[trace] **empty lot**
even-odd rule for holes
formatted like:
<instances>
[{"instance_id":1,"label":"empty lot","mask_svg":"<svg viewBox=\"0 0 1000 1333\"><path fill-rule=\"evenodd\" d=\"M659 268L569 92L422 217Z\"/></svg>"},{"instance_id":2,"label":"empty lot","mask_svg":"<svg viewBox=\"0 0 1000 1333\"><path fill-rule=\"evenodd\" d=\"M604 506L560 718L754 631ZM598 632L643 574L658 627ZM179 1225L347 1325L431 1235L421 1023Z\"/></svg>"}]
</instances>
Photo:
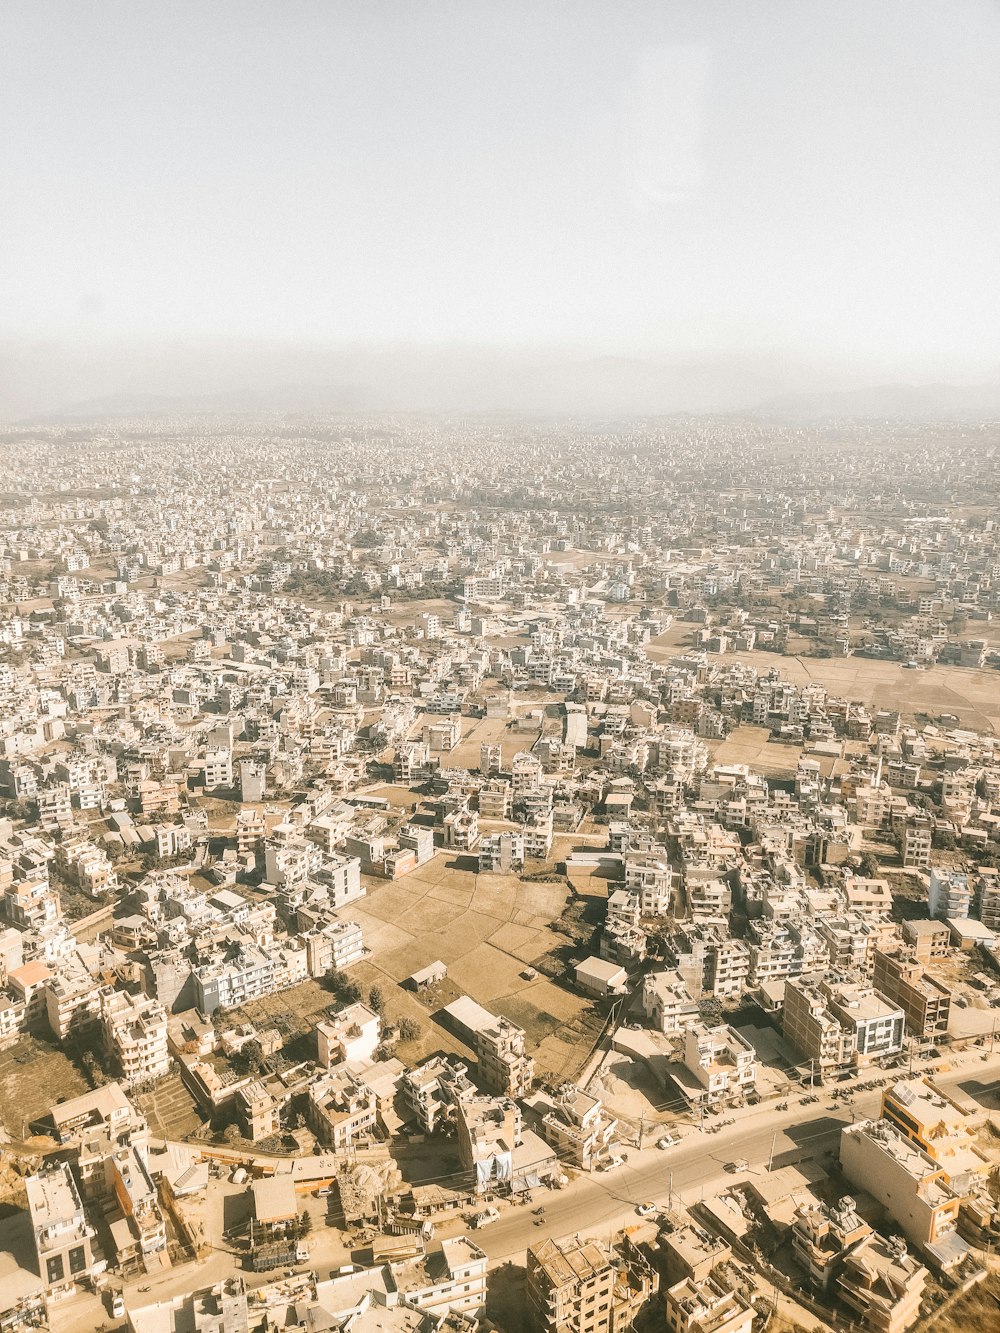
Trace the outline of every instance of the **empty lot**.
<instances>
[{"instance_id":1,"label":"empty lot","mask_svg":"<svg viewBox=\"0 0 1000 1333\"><path fill-rule=\"evenodd\" d=\"M482 875L461 867L447 851L409 876L378 888L343 913L360 923L373 957L351 969L351 976L366 987L374 982L384 987L389 1015L410 1014L424 1026L423 1051L464 1048L430 1016L461 993L469 995L491 1011L505 1016L525 1028L541 1076L559 1077L584 1056L593 1024L589 1001L542 975L527 981L522 973L567 939L548 925L559 917L568 898L564 883L525 883L514 876ZM401 985L413 972L438 959L446 963L450 973L442 988L420 997Z\"/></svg>"}]
</instances>

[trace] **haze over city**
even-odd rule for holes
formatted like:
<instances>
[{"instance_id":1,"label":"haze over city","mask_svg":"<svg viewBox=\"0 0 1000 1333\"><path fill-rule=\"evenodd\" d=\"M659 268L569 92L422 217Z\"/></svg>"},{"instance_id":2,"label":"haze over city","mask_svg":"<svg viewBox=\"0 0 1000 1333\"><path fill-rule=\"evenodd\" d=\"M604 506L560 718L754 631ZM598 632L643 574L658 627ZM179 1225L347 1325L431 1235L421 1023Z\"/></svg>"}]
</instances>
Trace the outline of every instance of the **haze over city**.
<instances>
[{"instance_id":1,"label":"haze over city","mask_svg":"<svg viewBox=\"0 0 1000 1333\"><path fill-rule=\"evenodd\" d=\"M1000 1307L1000 313L997 240L1000 4L832 0L464 0L94 0L87 4L0 4L0 1117L0 1333L991 1333Z\"/></svg>"},{"instance_id":2,"label":"haze over city","mask_svg":"<svg viewBox=\"0 0 1000 1333\"><path fill-rule=\"evenodd\" d=\"M291 407L656 411L753 408L783 393L897 384L998 384L998 194L1000 10L988 0L955 3L537 4L104 3L88 7L12 0L1 11L4 204L0 253L0 409L7 418L61 410L79 403L203 398Z\"/></svg>"}]
</instances>

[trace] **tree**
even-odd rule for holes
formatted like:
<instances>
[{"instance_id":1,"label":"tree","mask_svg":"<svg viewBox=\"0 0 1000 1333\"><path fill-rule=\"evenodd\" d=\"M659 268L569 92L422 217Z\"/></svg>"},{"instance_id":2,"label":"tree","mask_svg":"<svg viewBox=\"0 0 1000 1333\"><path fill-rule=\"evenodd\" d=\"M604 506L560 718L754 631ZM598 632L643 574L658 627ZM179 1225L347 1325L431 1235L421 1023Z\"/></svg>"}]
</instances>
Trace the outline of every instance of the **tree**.
<instances>
[{"instance_id":1,"label":"tree","mask_svg":"<svg viewBox=\"0 0 1000 1333\"><path fill-rule=\"evenodd\" d=\"M347 1005L360 1002L362 998L362 990L359 984L355 982L350 982L345 985L340 997L344 1004Z\"/></svg>"},{"instance_id":2,"label":"tree","mask_svg":"<svg viewBox=\"0 0 1000 1333\"><path fill-rule=\"evenodd\" d=\"M264 1055L261 1043L255 1039L251 1039L242 1046L240 1053L240 1059L243 1064L250 1072L257 1073L261 1067Z\"/></svg>"},{"instance_id":3,"label":"tree","mask_svg":"<svg viewBox=\"0 0 1000 1333\"><path fill-rule=\"evenodd\" d=\"M368 995L368 1006L371 1010L380 1015L384 1015L385 1009L385 998L382 990L378 985L373 985L370 989Z\"/></svg>"},{"instance_id":4,"label":"tree","mask_svg":"<svg viewBox=\"0 0 1000 1333\"><path fill-rule=\"evenodd\" d=\"M331 966L326 975L326 982L332 992L337 995L341 994L348 981L346 974L341 970Z\"/></svg>"},{"instance_id":5,"label":"tree","mask_svg":"<svg viewBox=\"0 0 1000 1333\"><path fill-rule=\"evenodd\" d=\"M311 1214L307 1210L300 1214L298 1227L300 1238L308 1235L312 1228L313 1223Z\"/></svg>"},{"instance_id":6,"label":"tree","mask_svg":"<svg viewBox=\"0 0 1000 1333\"><path fill-rule=\"evenodd\" d=\"M234 1143L242 1138L242 1135L239 1126L233 1123L231 1123L225 1126L224 1137L227 1143Z\"/></svg>"},{"instance_id":7,"label":"tree","mask_svg":"<svg viewBox=\"0 0 1000 1333\"><path fill-rule=\"evenodd\" d=\"M860 858L860 868L863 876L867 878L878 878L881 867L878 858L871 852L864 852Z\"/></svg>"},{"instance_id":8,"label":"tree","mask_svg":"<svg viewBox=\"0 0 1000 1333\"><path fill-rule=\"evenodd\" d=\"M421 1037L423 1029L420 1023L416 1020L408 1015L400 1019L398 1027L401 1040L408 1042L417 1040Z\"/></svg>"}]
</instances>

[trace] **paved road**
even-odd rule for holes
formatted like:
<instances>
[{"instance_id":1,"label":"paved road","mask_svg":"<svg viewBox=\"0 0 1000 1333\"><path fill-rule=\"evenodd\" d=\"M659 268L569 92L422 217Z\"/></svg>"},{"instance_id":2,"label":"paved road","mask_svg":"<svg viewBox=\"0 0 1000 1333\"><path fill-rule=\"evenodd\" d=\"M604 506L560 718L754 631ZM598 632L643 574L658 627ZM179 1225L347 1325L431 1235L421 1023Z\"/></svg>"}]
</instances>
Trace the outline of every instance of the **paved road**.
<instances>
[{"instance_id":1,"label":"paved road","mask_svg":"<svg viewBox=\"0 0 1000 1333\"><path fill-rule=\"evenodd\" d=\"M521 1259L527 1247L547 1235L562 1236L577 1232L604 1235L638 1220L634 1205L649 1200L665 1207L670 1189L687 1205L717 1193L724 1184L738 1178L724 1170L727 1163L743 1157L749 1164L748 1176L766 1171L773 1144L775 1168L806 1157L821 1160L828 1149L836 1150L842 1128L854 1120L879 1116L882 1090L877 1089L834 1101L827 1094L811 1105L792 1101L786 1113L764 1107L738 1116L735 1124L713 1134L690 1129L678 1147L664 1151L653 1148L641 1153L630 1150L628 1163L616 1170L578 1178L562 1191L543 1191L536 1200L545 1206L544 1226L536 1227L529 1209L521 1206L503 1214L499 1220L474 1235L492 1261ZM934 1078L946 1091L966 1083L969 1099L994 1105L1000 1092L1000 1053L985 1063L974 1059Z\"/></svg>"}]
</instances>

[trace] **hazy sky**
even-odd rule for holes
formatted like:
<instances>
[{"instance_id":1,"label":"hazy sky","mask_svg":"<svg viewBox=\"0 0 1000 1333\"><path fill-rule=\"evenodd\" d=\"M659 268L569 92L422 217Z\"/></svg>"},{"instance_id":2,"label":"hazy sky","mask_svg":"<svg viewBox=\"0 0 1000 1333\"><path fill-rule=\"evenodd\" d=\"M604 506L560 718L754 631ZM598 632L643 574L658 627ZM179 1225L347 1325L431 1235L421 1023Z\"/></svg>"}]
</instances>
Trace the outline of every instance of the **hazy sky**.
<instances>
[{"instance_id":1,"label":"hazy sky","mask_svg":"<svg viewBox=\"0 0 1000 1333\"><path fill-rule=\"evenodd\" d=\"M0 8L0 337L94 339L231 335L279 339L562 344L629 354L751 350L979 375L1000 363L1000 6L987 0L752 0L399 1L383 0L126 0L4 0Z\"/></svg>"}]
</instances>

